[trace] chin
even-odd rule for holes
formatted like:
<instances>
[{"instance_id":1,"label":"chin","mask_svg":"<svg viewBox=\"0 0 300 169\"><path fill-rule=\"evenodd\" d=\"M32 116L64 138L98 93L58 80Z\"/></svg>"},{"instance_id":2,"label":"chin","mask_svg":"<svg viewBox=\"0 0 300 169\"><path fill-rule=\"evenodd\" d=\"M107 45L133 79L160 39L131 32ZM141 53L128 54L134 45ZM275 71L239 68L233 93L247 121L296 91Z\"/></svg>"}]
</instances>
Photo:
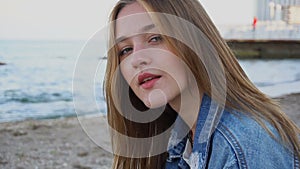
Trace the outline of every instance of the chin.
<instances>
[{"instance_id":1,"label":"chin","mask_svg":"<svg viewBox=\"0 0 300 169\"><path fill-rule=\"evenodd\" d=\"M168 103L166 94L163 91L159 89L156 89L152 91L146 96L142 99L144 103L148 108L153 109L158 108L164 106Z\"/></svg>"},{"instance_id":2,"label":"chin","mask_svg":"<svg viewBox=\"0 0 300 169\"><path fill-rule=\"evenodd\" d=\"M164 106L168 103L150 103L148 106L148 103L145 103L146 107L150 109L156 109Z\"/></svg>"}]
</instances>

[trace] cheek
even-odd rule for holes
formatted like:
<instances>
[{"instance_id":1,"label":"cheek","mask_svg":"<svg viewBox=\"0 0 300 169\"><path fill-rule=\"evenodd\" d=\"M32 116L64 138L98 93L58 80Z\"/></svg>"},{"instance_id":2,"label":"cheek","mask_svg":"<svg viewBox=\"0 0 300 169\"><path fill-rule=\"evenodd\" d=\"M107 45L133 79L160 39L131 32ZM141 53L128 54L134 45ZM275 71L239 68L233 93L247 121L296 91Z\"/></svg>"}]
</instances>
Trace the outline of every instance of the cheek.
<instances>
[{"instance_id":1,"label":"cheek","mask_svg":"<svg viewBox=\"0 0 300 169\"><path fill-rule=\"evenodd\" d=\"M128 84L130 84L132 80L133 74L132 76L132 72L134 71L130 70L130 68L126 62L122 61L119 66L120 70L121 73Z\"/></svg>"},{"instance_id":2,"label":"cheek","mask_svg":"<svg viewBox=\"0 0 300 169\"><path fill-rule=\"evenodd\" d=\"M189 71L188 71L188 67L184 64L183 64L182 60L181 62L176 61L171 64L173 64L173 68L174 68L172 71L174 76L172 77L175 81L176 85L182 90L183 90L187 87L188 83L188 72L191 72Z\"/></svg>"},{"instance_id":3,"label":"cheek","mask_svg":"<svg viewBox=\"0 0 300 169\"><path fill-rule=\"evenodd\" d=\"M181 77L178 77L182 80L181 81L183 87L187 87L188 83L189 85L188 78L190 76L192 76L187 73L191 71L188 71L184 68L182 68L181 72L179 76Z\"/></svg>"}]
</instances>

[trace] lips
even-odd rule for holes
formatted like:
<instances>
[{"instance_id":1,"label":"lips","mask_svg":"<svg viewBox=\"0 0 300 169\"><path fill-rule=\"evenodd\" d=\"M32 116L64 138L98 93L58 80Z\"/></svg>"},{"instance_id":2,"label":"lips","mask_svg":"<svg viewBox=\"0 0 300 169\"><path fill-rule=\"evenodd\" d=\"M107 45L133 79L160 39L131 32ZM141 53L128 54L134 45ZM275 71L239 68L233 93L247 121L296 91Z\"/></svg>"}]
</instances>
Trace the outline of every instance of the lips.
<instances>
[{"instance_id":1,"label":"lips","mask_svg":"<svg viewBox=\"0 0 300 169\"><path fill-rule=\"evenodd\" d=\"M144 74L140 74L138 77L138 81L139 85L141 85L143 88L148 89L153 87L155 82L162 76L158 75L157 75L149 73L142 73Z\"/></svg>"}]
</instances>

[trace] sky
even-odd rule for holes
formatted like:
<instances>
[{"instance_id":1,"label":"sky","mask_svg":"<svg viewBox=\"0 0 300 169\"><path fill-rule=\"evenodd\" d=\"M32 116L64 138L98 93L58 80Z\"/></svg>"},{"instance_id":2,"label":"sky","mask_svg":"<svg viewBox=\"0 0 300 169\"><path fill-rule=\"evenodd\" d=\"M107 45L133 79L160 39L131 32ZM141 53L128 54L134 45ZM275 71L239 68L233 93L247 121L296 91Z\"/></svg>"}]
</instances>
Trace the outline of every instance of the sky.
<instances>
[{"instance_id":1,"label":"sky","mask_svg":"<svg viewBox=\"0 0 300 169\"><path fill-rule=\"evenodd\" d=\"M102 28L106 25L108 16L110 11L117 0L90 0L86 1L82 0L0 0L0 39L65 39L63 40L74 39L86 40L94 34L98 30ZM202 4L216 25L232 25L251 24L253 18L255 14L255 0L199 0Z\"/></svg>"}]
</instances>

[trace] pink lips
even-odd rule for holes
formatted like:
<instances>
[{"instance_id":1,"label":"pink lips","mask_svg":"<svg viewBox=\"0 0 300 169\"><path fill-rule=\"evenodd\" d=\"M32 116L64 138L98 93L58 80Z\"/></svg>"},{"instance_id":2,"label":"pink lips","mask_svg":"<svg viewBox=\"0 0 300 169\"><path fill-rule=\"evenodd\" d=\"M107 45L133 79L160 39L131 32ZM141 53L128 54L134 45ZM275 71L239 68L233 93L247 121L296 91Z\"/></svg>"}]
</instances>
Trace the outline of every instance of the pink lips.
<instances>
[{"instance_id":1,"label":"pink lips","mask_svg":"<svg viewBox=\"0 0 300 169\"><path fill-rule=\"evenodd\" d=\"M145 89L149 89L153 87L155 85L156 81L158 81L161 76L159 75L157 75L149 73L142 73L144 74L140 74L138 77L138 82L141 87Z\"/></svg>"}]
</instances>

